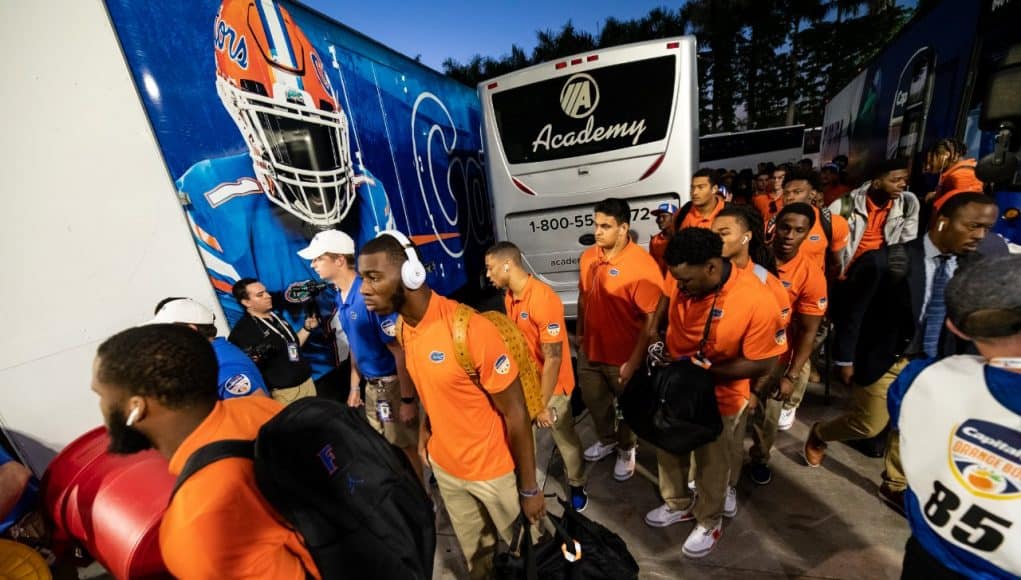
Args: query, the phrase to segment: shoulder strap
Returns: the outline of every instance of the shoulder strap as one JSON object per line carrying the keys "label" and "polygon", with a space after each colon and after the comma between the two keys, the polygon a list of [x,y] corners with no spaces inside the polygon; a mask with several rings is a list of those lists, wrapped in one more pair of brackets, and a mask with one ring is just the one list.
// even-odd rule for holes
{"label": "shoulder strap", "polygon": [[481,388],[479,377],[467,345],[467,336],[469,321],[473,313],[475,313],[474,309],[464,304],[459,303],[455,308],[452,335],[454,346],[455,356],[459,364],[474,383]]}
{"label": "shoulder strap", "polygon": [[193,475],[206,466],[220,460],[235,457],[245,458],[255,460],[254,440],[222,440],[207,444],[190,455],[176,481],[170,497],[171,502],[181,486]]}
{"label": "shoulder strap", "polygon": [[688,201],[681,207],[675,219],[674,225],[675,231],[679,231],[681,225],[686,218],[690,212],[693,205],[691,201]]}
{"label": "shoulder strap", "polygon": [[821,226],[828,242],[832,241],[832,215],[830,210],[827,206],[820,209]]}
{"label": "shoulder strap", "polygon": [[395,326],[396,340],[399,346],[403,347],[403,334],[404,320],[402,315],[398,315],[397,320]]}

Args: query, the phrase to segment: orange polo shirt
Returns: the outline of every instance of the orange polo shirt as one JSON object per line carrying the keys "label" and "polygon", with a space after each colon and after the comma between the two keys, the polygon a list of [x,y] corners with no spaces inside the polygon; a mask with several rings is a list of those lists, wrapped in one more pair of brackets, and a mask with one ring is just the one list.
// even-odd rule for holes
{"label": "orange polo shirt", "polygon": [[678,228],[678,230],[690,227],[697,227],[706,229],[710,229],[713,221],[719,213],[725,206],[725,202],[721,199],[717,197],[715,207],[707,215],[703,215],[693,204],[690,210]]}
{"label": "orange polo shirt", "polygon": [[827,293],[827,285],[825,275],[820,269],[814,267],[814,263],[805,255],[799,251],[790,261],[778,266],[781,283],[788,293],[794,312],[814,316],[822,316],[826,313],[828,304]]}
{"label": "orange polo shirt", "polygon": [[[452,331],[457,303],[432,291],[425,316],[414,327],[407,323],[402,325],[402,341],[407,369],[430,420],[432,432],[428,445],[430,459],[451,475],[467,481],[485,481],[503,476],[513,471],[515,466],[509,449],[503,417],[493,406],[488,396],[479,389],[459,364],[455,355]],[[473,313],[468,323],[467,345],[483,388],[490,394],[499,393],[511,386],[518,374],[518,369],[496,327],[482,316]]]}
{"label": "orange polo shirt", "polygon": [[[713,319],[704,354],[714,365],[740,356],[750,360],[761,360],[782,355],[787,349],[786,333],[779,314],[780,309],[766,283],[750,271],[732,268],[730,276],[721,289],[715,308],[709,313],[714,299],[713,293],[696,299],[681,294],[675,283],[670,297],[666,343],[672,357],[677,358],[690,356],[697,352],[704,330],[706,321],[711,314]],[[718,380],[715,389],[721,416],[736,415],[750,395],[750,378],[728,381]],[[771,304],[770,308],[764,308],[763,304]]]}
{"label": "orange polo shirt", "polygon": [[654,259],[644,249],[630,241],[622,251],[608,260],[600,247],[591,247],[583,253],[580,259],[579,291],[584,300],[582,349],[589,361],[621,366],[630,356],[643,326],[646,315],[654,312],[662,295],[662,276]]}
{"label": "orange polo shirt", "polygon": [[555,291],[548,285],[538,280],[533,276],[529,276],[520,298],[515,298],[510,291],[506,292],[504,299],[505,310],[509,318],[513,320],[528,342],[533,358],[536,362],[541,373],[545,360],[541,344],[561,344],[562,357],[554,394],[571,395],[575,385],[562,301]]}
{"label": "orange polo shirt", "polygon": [[665,251],[670,239],[661,232],[656,234],[650,239],[649,246],[649,252],[656,262],[660,269],[661,274],[665,274],[667,267],[665,260]]}
{"label": "orange polo shirt", "polygon": [[946,170],[940,177],[936,190],[936,195],[933,205],[933,213],[938,212],[944,203],[953,196],[965,192],[982,192],[985,184],[978,179],[975,173],[976,159],[962,159]]}
{"label": "orange polo shirt", "polygon": [[815,223],[799,249],[799,253],[804,254],[821,269],[825,271],[825,260],[827,251],[838,252],[847,246],[850,237],[849,224],[843,216],[831,213],[831,222],[832,238],[827,245],[825,230],[822,228],[820,208],[812,206],[815,213]]}
{"label": "orange polo shirt", "polygon": [[768,194],[759,194],[752,197],[752,204],[759,212],[763,219],[763,223],[768,224],[771,218],[777,214],[784,206],[782,195],[774,199]]}
{"label": "orange polo shirt", "polygon": [[[229,458],[212,463],[196,473],[183,484],[169,505],[160,526],[160,549],[167,568],[175,577],[190,579],[253,578],[303,579],[307,568],[319,579],[317,569],[299,534],[285,526],[258,490],[255,480],[253,461],[242,458]],[[280,403],[265,397],[244,397],[217,402],[212,412],[183,442],[170,460],[169,470],[172,475],[178,475],[193,452],[211,442],[227,439],[254,439],[262,425],[284,408]]]}
{"label": "orange polo shirt", "polygon": [[[765,278],[765,284],[770,291],[780,310],[781,323],[786,327],[789,322],[791,313],[791,300],[786,288],[778,277],[774,275],[764,268],[749,260],[743,268],[732,262],[734,267],[759,276]],[[670,275],[670,278],[676,286],[676,281]]]}
{"label": "orange polo shirt", "polygon": [[893,199],[888,200],[886,204],[881,207],[875,204],[870,197],[866,196],[867,216],[867,222],[866,227],[855,253],[850,262],[851,264],[858,259],[865,252],[879,249],[885,244],[884,235],[884,228],[893,204]]}

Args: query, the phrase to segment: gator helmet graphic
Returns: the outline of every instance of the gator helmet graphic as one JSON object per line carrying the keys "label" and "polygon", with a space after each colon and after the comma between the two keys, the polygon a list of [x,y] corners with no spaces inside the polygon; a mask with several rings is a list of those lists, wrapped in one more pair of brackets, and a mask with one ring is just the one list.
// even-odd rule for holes
{"label": "gator helmet graphic", "polygon": [[271,0],[224,0],[214,26],[217,93],[239,129],[249,149],[257,178],[271,201],[296,217],[315,226],[331,226],[339,222],[350,209],[355,195],[346,116],[339,104],[320,57],[285,9]]}

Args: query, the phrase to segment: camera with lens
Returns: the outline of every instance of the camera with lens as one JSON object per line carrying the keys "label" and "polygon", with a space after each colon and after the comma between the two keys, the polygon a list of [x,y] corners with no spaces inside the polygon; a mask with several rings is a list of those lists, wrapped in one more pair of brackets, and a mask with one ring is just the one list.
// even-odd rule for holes
{"label": "camera with lens", "polygon": [[287,302],[295,304],[303,304],[312,300],[321,292],[327,288],[328,284],[324,282],[319,282],[312,280],[305,280],[290,284],[285,291],[284,297]]}
{"label": "camera with lens", "polygon": [[278,351],[274,345],[265,343],[241,349],[259,368]]}

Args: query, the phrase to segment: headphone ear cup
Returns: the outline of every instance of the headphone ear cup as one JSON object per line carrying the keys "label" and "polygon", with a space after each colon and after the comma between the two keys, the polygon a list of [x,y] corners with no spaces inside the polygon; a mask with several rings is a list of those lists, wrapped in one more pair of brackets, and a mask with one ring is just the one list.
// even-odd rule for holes
{"label": "headphone ear cup", "polygon": [[401,270],[402,280],[405,287],[411,290],[415,290],[419,288],[425,283],[426,277],[426,272],[424,266],[416,260],[409,260],[403,263]]}

